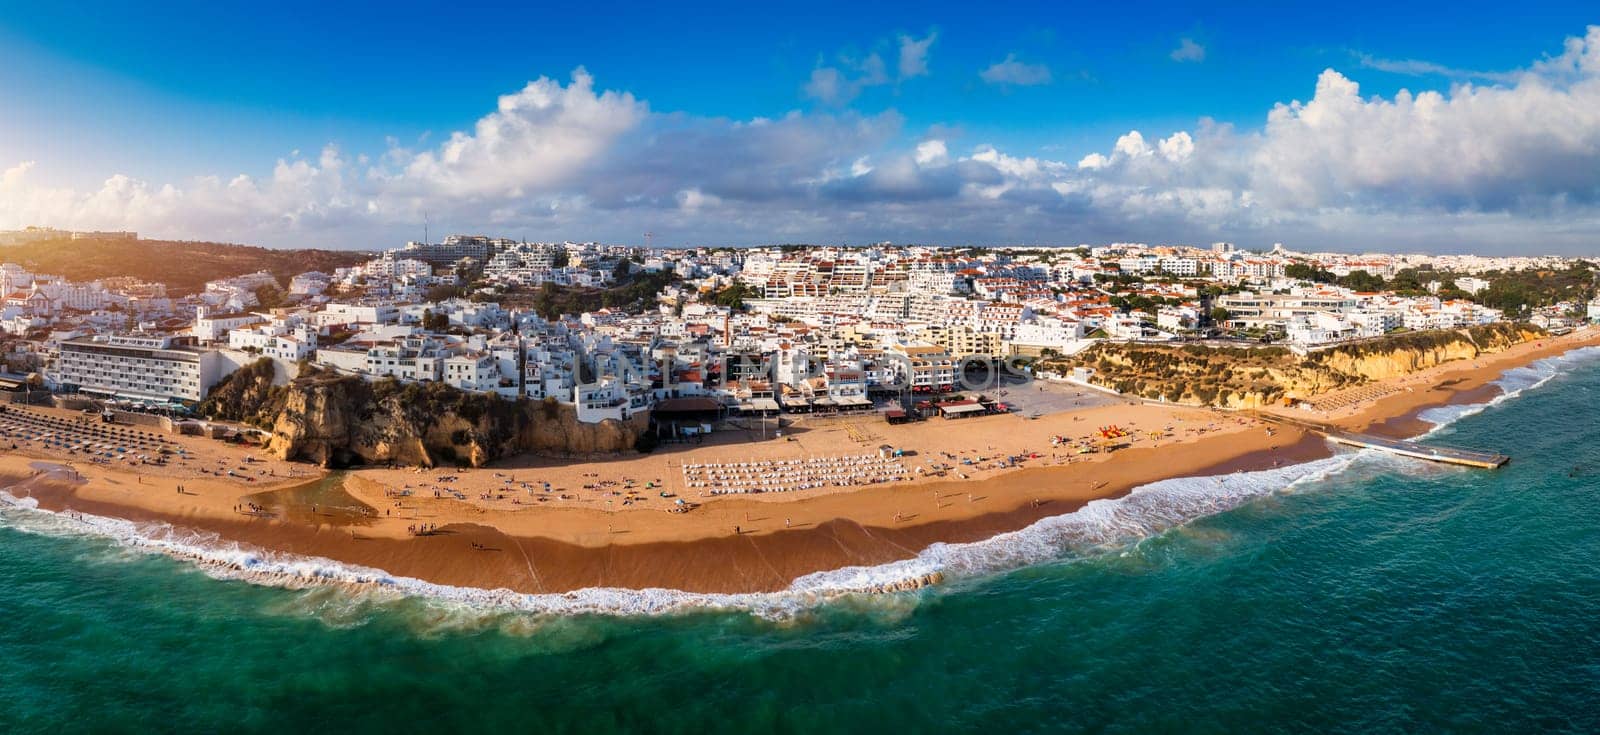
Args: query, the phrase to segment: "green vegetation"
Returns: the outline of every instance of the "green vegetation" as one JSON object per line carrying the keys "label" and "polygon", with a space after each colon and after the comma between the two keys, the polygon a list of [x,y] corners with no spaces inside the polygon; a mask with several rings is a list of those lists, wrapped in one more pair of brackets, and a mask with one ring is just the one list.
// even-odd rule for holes
{"label": "green vegetation", "polygon": [[1412,268],[1397,274],[1395,283],[1389,284],[1381,277],[1364,270],[1355,270],[1344,276],[1337,276],[1331,272],[1306,263],[1293,263],[1285,267],[1286,277],[1340,286],[1357,291],[1368,292],[1384,290],[1409,291],[1425,291],[1422,284],[1416,280],[1416,271]]}
{"label": "green vegetation", "polygon": [[533,290],[517,290],[495,295],[488,298],[509,308],[531,309],[546,319],[555,319],[564,314],[575,314],[607,308],[622,308],[634,310],[648,308],[663,289],[678,281],[673,273],[664,271],[655,273],[637,273],[627,282],[607,288],[593,288],[574,286],[562,286],[548,282]]}
{"label": "green vegetation", "polygon": [[445,301],[466,296],[466,289],[458,285],[439,284],[434,286],[429,287],[425,293],[426,300],[433,302]]}
{"label": "green vegetation", "polygon": [[166,285],[173,296],[199,292],[207,281],[266,270],[283,282],[300,273],[315,270],[330,272],[336,268],[356,265],[370,259],[371,253],[306,249],[286,250],[222,243],[148,240],[85,239],[79,240],[59,239],[0,248],[0,259],[17,263],[33,271],[61,275],[71,280],[89,280],[125,276]]}
{"label": "green vegetation", "polygon": [[1490,272],[1483,277],[1491,284],[1473,298],[1478,303],[1502,310],[1509,315],[1520,315],[1526,313],[1528,309],[1552,305],[1562,301],[1586,302],[1596,296],[1596,274],[1594,266],[1587,261],[1578,261],[1569,268],[1559,271],[1536,271]]}
{"label": "green vegetation", "polygon": [[761,293],[741,281],[736,281],[729,286],[716,292],[711,298],[711,302],[719,306],[729,307],[735,310],[744,310],[746,299],[761,298]]}
{"label": "green vegetation", "polygon": [[1182,302],[1178,299],[1151,298],[1141,294],[1119,295],[1110,296],[1109,301],[1111,306],[1125,312],[1132,311],[1140,311],[1154,314],[1160,305],[1175,305]]}
{"label": "green vegetation", "polygon": [[1038,368],[1063,373],[1079,367],[1093,368],[1096,382],[1128,395],[1200,405],[1266,405],[1289,397],[1304,398],[1369,380],[1360,361],[1397,352],[1410,364],[1425,366],[1435,359],[1434,351],[1457,346],[1456,355],[1498,351],[1544,333],[1529,324],[1498,323],[1465,329],[1416,332],[1346,344],[1300,356],[1283,347],[1215,347],[1199,345],[1157,345],[1130,343],[1100,343],[1072,357],[1042,357]]}
{"label": "green vegetation", "polygon": [[1443,348],[1464,338],[1480,349],[1498,350],[1522,341],[1522,336],[1529,333],[1542,334],[1543,330],[1526,323],[1499,322],[1453,330],[1435,330],[1399,333],[1375,339],[1355,342],[1311,353],[1305,358],[1308,362],[1319,363],[1346,356],[1359,358],[1399,350],[1430,350]]}
{"label": "green vegetation", "polygon": [[1578,261],[1564,270],[1491,271],[1479,276],[1490,285],[1475,295],[1458,288],[1455,275],[1426,269],[1405,268],[1387,280],[1363,270],[1352,271],[1349,275],[1341,277],[1307,263],[1295,263],[1285,267],[1287,277],[1343,286],[1358,291],[1390,291],[1403,296],[1429,295],[1429,284],[1438,282],[1436,295],[1445,299],[1463,299],[1503,311],[1509,316],[1523,316],[1532,308],[1546,307],[1565,301],[1585,302],[1595,297],[1597,272],[1594,265],[1587,261]]}
{"label": "green vegetation", "polygon": [[277,286],[265,285],[254,290],[258,303],[258,308],[266,310],[278,308],[285,305],[287,301],[287,292]]}
{"label": "green vegetation", "polygon": [[272,359],[263,357],[240,368],[214,387],[198,408],[199,415],[215,419],[241,422],[263,427],[270,427],[281,407],[287,389],[283,386],[273,386],[275,367]]}
{"label": "green vegetation", "polygon": [[423,315],[422,326],[425,330],[433,332],[438,332],[446,330],[450,324],[447,314],[434,312],[430,309],[425,309]]}

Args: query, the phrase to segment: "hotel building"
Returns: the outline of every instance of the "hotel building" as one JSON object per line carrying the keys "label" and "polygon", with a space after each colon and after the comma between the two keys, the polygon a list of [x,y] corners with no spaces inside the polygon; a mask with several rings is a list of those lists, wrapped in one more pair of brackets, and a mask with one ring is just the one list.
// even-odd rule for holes
{"label": "hotel building", "polygon": [[192,338],[165,336],[101,336],[67,340],[61,343],[57,365],[58,383],[75,386],[82,392],[115,397],[162,401],[199,401],[221,377],[221,360],[218,352],[196,348]]}

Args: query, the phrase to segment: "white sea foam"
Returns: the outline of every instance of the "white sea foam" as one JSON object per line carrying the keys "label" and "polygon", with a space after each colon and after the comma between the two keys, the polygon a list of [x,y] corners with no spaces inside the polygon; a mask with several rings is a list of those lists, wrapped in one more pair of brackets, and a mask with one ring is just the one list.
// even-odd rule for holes
{"label": "white sea foam", "polygon": [[[53,513],[39,509],[33,499],[0,492],[0,523],[27,532],[53,535],[86,534],[109,539],[123,549],[138,553],[156,553],[193,563],[209,576],[289,588],[336,586],[380,599],[418,597],[479,612],[515,611],[555,615],[657,615],[703,610],[740,610],[771,619],[789,619],[823,603],[845,598],[872,599],[871,593],[905,588],[929,579],[955,580],[987,575],[1139,541],[1203,517],[1223,512],[1260,497],[1324,480],[1362,459],[1375,457],[1369,452],[1351,452],[1297,465],[1215,476],[1177,478],[1146,484],[1119,498],[1095,500],[1070,513],[1044,518],[1022,529],[972,543],[936,543],[909,559],[880,565],[843,568],[800,576],[784,592],[715,594],[663,589],[588,588],[560,594],[536,594],[443,585],[326,559],[273,552],[227,541],[211,533],[182,529],[165,523],[132,521],[80,513]],[[1434,409],[1421,417],[1440,428],[1546,383],[1573,364],[1600,357],[1600,348],[1586,348],[1508,371],[1497,381],[1505,392],[1488,403]]]}
{"label": "white sea foam", "polygon": [[582,614],[656,615],[701,610],[742,610],[771,619],[788,619],[816,605],[845,597],[905,588],[928,579],[961,579],[1004,571],[1114,544],[1137,541],[1195,519],[1228,510],[1251,499],[1324,477],[1342,468],[1357,455],[1345,454],[1309,463],[1219,476],[1170,479],[1141,486],[1121,498],[1096,500],[1071,513],[1042,519],[1023,529],[968,544],[934,544],[911,559],[869,567],[851,567],[802,576],[781,592],[730,594],[695,593],[666,589],[588,588],[560,594],[534,594],[443,585],[331,560],[262,550],[226,540],[212,533],[188,530],[159,522],[136,522],[76,512],[68,514],[40,511],[30,498],[18,498],[0,491],[0,522],[20,530],[51,535],[86,534],[109,539],[128,551],[159,554],[194,563],[209,576],[290,588],[324,585],[343,586],[370,594],[425,597],[490,611],[503,610],[565,615]]}
{"label": "white sea foam", "polygon": [[1432,428],[1420,436],[1426,437],[1442,430],[1464,417],[1474,415],[1520,396],[1527,391],[1541,387],[1574,367],[1600,358],[1600,347],[1583,347],[1504,371],[1497,379],[1490,382],[1501,389],[1501,393],[1489,401],[1480,403],[1449,405],[1428,409],[1418,413],[1418,419],[1434,424]]}

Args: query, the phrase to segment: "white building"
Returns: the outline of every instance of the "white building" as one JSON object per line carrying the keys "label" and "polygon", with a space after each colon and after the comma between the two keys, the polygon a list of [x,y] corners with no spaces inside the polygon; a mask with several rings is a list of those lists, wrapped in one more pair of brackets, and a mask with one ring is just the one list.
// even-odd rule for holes
{"label": "white building", "polygon": [[211,344],[222,340],[230,331],[265,322],[265,318],[258,314],[246,312],[214,313],[208,306],[199,306],[196,311],[196,320],[190,333],[203,344]]}
{"label": "white building", "polygon": [[482,352],[469,352],[448,357],[443,362],[443,379],[446,384],[458,389],[477,392],[492,392],[497,390],[501,381],[501,373],[497,362],[492,355]]}
{"label": "white building", "polygon": [[186,339],[168,336],[110,336],[66,340],[61,343],[56,368],[58,383],[77,387],[80,391],[108,396],[153,401],[199,401],[222,378],[220,357],[216,351],[199,349]]}
{"label": "white building", "polygon": [[1029,321],[1018,324],[1015,333],[1010,342],[1012,352],[1031,352],[1049,349],[1059,352],[1071,350],[1077,341],[1082,339],[1084,335],[1083,323],[1077,321],[1045,317],[1038,317]]}
{"label": "white building", "polygon": [[393,281],[408,277],[425,277],[433,275],[433,266],[423,260],[396,256],[393,251],[383,253],[379,258],[367,262],[360,267],[360,275],[372,279]]}
{"label": "white building", "polygon": [[313,296],[322,294],[332,284],[332,277],[327,274],[315,271],[311,271],[294,276],[290,282],[290,294]]}
{"label": "white building", "polygon": [[365,356],[365,373],[377,377],[391,376],[406,382],[439,382],[442,378],[442,367],[445,356],[432,341],[421,338],[409,338],[392,344],[375,346],[369,349]]}
{"label": "white building", "polygon": [[317,348],[317,331],[308,325],[276,320],[268,324],[232,330],[228,334],[228,344],[231,349],[248,351],[293,363],[309,358]]}
{"label": "white building", "polygon": [[106,307],[110,302],[110,295],[100,282],[82,283],[69,283],[64,281],[44,286],[40,290],[54,301],[57,307],[81,311],[93,311]]}
{"label": "white building", "polygon": [[401,315],[400,309],[393,304],[383,303],[373,304],[329,303],[322,310],[311,314],[311,320],[318,326],[352,325],[361,324],[387,324],[397,322]]}

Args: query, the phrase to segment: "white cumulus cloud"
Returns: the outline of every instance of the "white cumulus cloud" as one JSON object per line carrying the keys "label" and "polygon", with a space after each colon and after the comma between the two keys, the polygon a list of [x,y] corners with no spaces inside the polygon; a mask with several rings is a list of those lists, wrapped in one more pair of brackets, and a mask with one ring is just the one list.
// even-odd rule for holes
{"label": "white cumulus cloud", "polygon": [[[1355,248],[1447,247],[1507,251],[1591,249],[1600,239],[1600,26],[1498,81],[1366,96],[1356,78],[1330,68],[1307,82],[1308,98],[1282,102],[1239,129],[1203,120],[1189,129],[1129,131],[1069,163],[963,136],[949,126],[910,131],[898,113],[800,112],[741,120],[657,111],[624,91],[601,91],[581,68],[564,84],[543,77],[504,97],[472,127],[414,150],[392,141],[369,155],[328,146],[263,164],[261,174],[203,175],[163,183],[117,172],[82,188],[47,184],[43,164],[0,162],[0,229],[35,224],[88,229],[134,229],[156,236],[222,239],[280,245],[391,246],[414,234],[423,211],[452,229],[533,237],[638,240],[639,232],[657,232],[659,242],[727,243],[916,240],[956,243],[1129,240],[1274,242]],[[840,65],[845,83],[889,78],[887,65],[868,56]]]}
{"label": "white cumulus cloud", "polygon": [[595,94],[592,77],[581,67],[574,71],[568,86],[543,76],[516,93],[500,96],[496,111],[478,120],[472,132],[455,132],[439,148],[412,156],[396,183],[427,191],[464,196],[491,194],[518,195],[551,187],[564,181],[625,133],[637,126],[645,118],[649,108],[628,93],[611,91]]}

